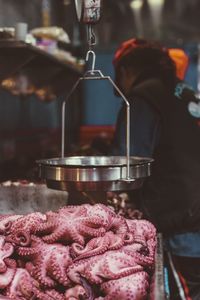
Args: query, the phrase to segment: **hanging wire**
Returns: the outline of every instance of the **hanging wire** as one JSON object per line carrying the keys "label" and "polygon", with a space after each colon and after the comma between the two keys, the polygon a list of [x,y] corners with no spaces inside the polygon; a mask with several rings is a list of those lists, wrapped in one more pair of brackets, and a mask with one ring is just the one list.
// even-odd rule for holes
{"label": "hanging wire", "polygon": [[93,29],[93,25],[92,24],[88,24],[87,27],[88,43],[89,48],[91,51],[92,47],[93,46],[96,44],[96,37]]}

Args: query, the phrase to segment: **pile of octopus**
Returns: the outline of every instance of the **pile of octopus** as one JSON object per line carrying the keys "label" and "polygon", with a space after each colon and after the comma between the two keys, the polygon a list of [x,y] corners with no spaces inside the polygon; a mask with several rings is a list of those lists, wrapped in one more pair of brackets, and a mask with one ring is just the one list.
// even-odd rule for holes
{"label": "pile of octopus", "polygon": [[29,300],[74,300],[78,299],[101,300],[146,300],[151,290],[152,276],[154,272],[155,261],[156,233],[155,227],[149,222],[145,220],[128,219],[115,213],[112,208],[101,204],[85,204],[77,206],[65,206],[56,211],[49,211],[45,213],[37,212],[24,215],[0,215],[0,299]]}

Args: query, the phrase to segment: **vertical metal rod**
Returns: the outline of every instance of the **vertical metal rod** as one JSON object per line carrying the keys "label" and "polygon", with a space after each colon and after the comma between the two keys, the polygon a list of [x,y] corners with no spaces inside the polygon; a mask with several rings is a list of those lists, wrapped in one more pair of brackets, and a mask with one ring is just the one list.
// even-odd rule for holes
{"label": "vertical metal rod", "polygon": [[200,100],[200,44],[198,44],[198,55],[197,70],[197,96]]}
{"label": "vertical metal rod", "polygon": [[114,87],[116,91],[117,91],[124,101],[126,105],[126,122],[127,120],[126,127],[126,167],[126,179],[129,180],[130,178],[130,104],[129,102],[124,95],[113,81],[109,76],[108,79]]}
{"label": "vertical metal rod", "polygon": [[67,100],[63,101],[62,106],[62,127],[61,142],[61,157],[64,158],[65,148],[65,113],[66,105],[66,101]]}
{"label": "vertical metal rod", "polygon": [[130,105],[127,105],[126,110],[127,119],[126,130],[126,137],[127,141],[126,146],[126,152],[127,166],[127,170],[126,175],[127,179],[130,179]]}
{"label": "vertical metal rod", "polygon": [[77,82],[74,85],[64,101],[63,100],[62,107],[62,123],[61,131],[62,129],[61,137],[61,157],[64,158],[65,152],[65,117],[66,107],[66,103],[68,100],[72,95],[78,86],[80,82],[83,78],[79,78]]}

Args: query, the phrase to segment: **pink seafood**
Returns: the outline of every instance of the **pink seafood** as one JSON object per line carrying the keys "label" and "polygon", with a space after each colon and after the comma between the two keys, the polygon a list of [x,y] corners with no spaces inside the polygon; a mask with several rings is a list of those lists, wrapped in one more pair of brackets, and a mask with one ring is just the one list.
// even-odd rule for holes
{"label": "pink seafood", "polygon": [[55,212],[50,211],[44,214],[38,212],[25,215],[18,215],[0,216],[0,299],[5,296],[17,300],[74,300],[78,299],[97,300],[105,299],[144,300],[149,290],[150,280],[154,269],[156,241],[156,231],[154,226],[146,220],[130,220],[118,215],[110,208],[102,204],[91,205],[84,204],[79,206],[66,206]]}

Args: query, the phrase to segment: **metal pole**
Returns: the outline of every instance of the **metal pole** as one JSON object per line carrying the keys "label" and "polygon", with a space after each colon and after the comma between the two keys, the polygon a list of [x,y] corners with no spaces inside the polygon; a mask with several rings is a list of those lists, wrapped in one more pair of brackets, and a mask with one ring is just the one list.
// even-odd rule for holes
{"label": "metal pole", "polygon": [[126,105],[126,139],[126,166],[127,164],[126,173],[126,179],[129,180],[130,178],[130,104],[129,102],[121,91],[109,76],[108,79],[111,83],[122,98],[124,101]]}
{"label": "metal pole", "polygon": [[61,138],[61,157],[64,158],[65,150],[65,115],[66,107],[66,103],[72,95],[77,88],[80,82],[83,78],[78,78],[80,79],[76,82],[67,96],[67,98],[63,101],[62,106],[62,124],[61,131],[62,129]]}

